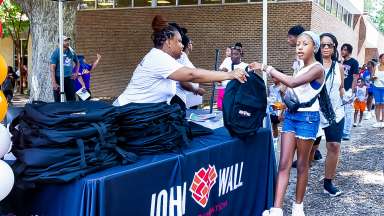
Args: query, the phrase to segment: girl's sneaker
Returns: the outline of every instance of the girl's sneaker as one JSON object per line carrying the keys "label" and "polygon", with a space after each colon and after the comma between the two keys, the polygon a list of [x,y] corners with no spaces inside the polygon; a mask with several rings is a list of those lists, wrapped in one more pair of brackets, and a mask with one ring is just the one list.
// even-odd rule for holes
{"label": "girl's sneaker", "polygon": [[303,203],[299,204],[298,204],[294,202],[292,208],[292,216],[305,216],[303,207]]}
{"label": "girl's sneaker", "polygon": [[262,214],[262,216],[283,216],[283,210],[280,208],[272,208],[269,210],[265,210]]}
{"label": "girl's sneaker", "polygon": [[378,122],[377,122],[375,123],[374,123],[372,127],[376,128],[380,128],[382,124]]}

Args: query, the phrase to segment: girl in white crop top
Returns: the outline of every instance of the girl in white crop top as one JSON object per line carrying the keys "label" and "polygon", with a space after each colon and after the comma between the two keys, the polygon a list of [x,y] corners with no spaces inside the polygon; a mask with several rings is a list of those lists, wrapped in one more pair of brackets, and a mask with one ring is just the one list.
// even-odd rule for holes
{"label": "girl in white crop top", "polygon": [[[297,150],[297,164],[298,172],[296,188],[296,199],[293,205],[292,211],[299,215],[304,215],[303,204],[302,204],[307,185],[309,164],[308,160],[312,146],[319,128],[320,117],[319,110],[319,102],[317,100],[308,108],[301,108],[296,112],[286,112],[283,127],[279,168],[277,181],[275,190],[276,194],[274,202],[274,207],[263,212],[263,216],[270,215],[283,215],[282,207],[290,173],[290,169],[295,151]],[[297,37],[296,52],[297,56],[304,62],[304,66],[293,76],[286,75],[269,66],[264,65],[256,62],[251,64],[250,68],[257,70],[262,70],[288,87],[289,91],[293,91],[297,96],[301,103],[309,102],[321,91],[324,81],[324,70],[321,64],[316,62],[314,54],[318,51],[320,44],[319,36],[312,32],[306,31]]]}

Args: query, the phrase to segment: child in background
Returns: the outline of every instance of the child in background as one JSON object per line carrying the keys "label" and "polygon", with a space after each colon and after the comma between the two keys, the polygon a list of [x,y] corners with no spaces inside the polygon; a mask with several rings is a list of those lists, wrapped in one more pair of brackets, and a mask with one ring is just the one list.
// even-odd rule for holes
{"label": "child in background", "polygon": [[279,123],[283,121],[283,113],[284,105],[282,101],[281,92],[281,84],[277,79],[273,78],[272,79],[274,84],[272,84],[269,88],[268,94],[269,98],[269,109],[272,126],[273,134],[273,140],[275,148],[276,149],[278,141],[279,134],[278,127]]}
{"label": "child in background", "polygon": [[[353,126],[356,127],[356,126],[360,126],[363,116],[363,114],[366,108],[366,103],[368,96],[367,87],[366,87],[363,79],[361,78],[357,79],[356,94],[354,102],[354,107],[355,111],[354,116],[354,122]],[[359,122],[357,125],[357,117],[359,112],[360,112]]]}
{"label": "child in background", "polygon": [[96,55],[96,59],[92,64],[88,64],[84,56],[82,55],[78,55],[78,58],[80,65],[78,77],[79,78],[75,80],[75,90],[77,91],[80,89],[85,87],[85,88],[91,95],[90,87],[91,71],[95,69],[97,66],[101,58],[101,55],[99,54]]}

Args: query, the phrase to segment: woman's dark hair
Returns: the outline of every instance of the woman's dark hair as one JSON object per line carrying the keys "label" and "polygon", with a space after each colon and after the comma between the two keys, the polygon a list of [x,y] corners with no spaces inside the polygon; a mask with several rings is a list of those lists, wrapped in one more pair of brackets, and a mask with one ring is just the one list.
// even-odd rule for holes
{"label": "woman's dark hair", "polygon": [[380,59],[384,57],[384,53],[383,53],[379,55],[379,59]]}
{"label": "woman's dark hair", "polygon": [[188,46],[191,41],[188,35],[184,34],[183,36],[182,34],[182,43],[184,47],[183,46],[183,51],[184,51],[189,48],[188,47]]}
{"label": "woman's dark hair", "polygon": [[153,33],[151,38],[152,38],[154,45],[155,48],[162,48],[163,45],[166,40],[172,38],[175,34],[176,32],[180,31],[173,25],[168,24],[167,20],[163,17],[160,15],[156,15],[152,21],[152,25]]}
{"label": "woman's dark hair", "polygon": [[346,43],[342,45],[341,48],[342,49],[346,48],[349,53],[351,54],[353,50],[353,48],[351,44]]}
{"label": "woman's dark hair", "polygon": [[[338,61],[339,59],[339,53],[337,49],[338,45],[338,43],[337,39],[333,34],[329,33],[324,33],[320,35],[320,41],[323,37],[327,37],[331,38],[332,42],[333,42],[334,46],[333,52],[331,57],[332,61]],[[315,59],[322,64],[323,62],[323,58],[321,54],[321,49],[319,49],[319,50],[315,55]]]}
{"label": "woman's dark hair", "polygon": [[288,35],[296,36],[296,37],[298,36],[306,30],[300,25],[296,25],[292,27],[291,27],[288,32]]}
{"label": "woman's dark hair", "polygon": [[9,74],[13,74],[14,72],[13,67],[12,66],[8,66],[8,70],[7,73]]}

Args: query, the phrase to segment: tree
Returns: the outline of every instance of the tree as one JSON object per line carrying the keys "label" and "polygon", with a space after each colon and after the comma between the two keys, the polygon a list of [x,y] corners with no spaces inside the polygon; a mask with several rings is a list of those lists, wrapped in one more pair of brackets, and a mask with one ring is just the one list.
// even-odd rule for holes
{"label": "tree", "polygon": [[[20,72],[21,77],[20,78],[22,84],[24,77],[21,75],[25,74],[23,70],[22,72],[23,67],[21,67],[23,64],[22,52],[22,48],[20,42],[23,33],[28,32],[27,37],[27,43],[28,45],[29,33],[29,22],[22,10],[20,5],[14,3],[9,0],[5,0],[0,7],[0,18],[4,28],[4,32],[3,37],[11,37],[15,48],[16,48],[16,52],[18,67],[21,73]],[[23,92],[23,84],[20,87],[21,92]]]}
{"label": "tree", "polygon": [[364,3],[364,9],[368,14],[370,18],[373,22],[378,28],[381,32],[384,32],[384,0],[365,0]]}
{"label": "tree", "polygon": [[[53,101],[53,97],[49,67],[51,54],[58,45],[58,2],[49,0],[13,0],[20,4],[23,10],[27,15],[30,21],[32,41],[32,70],[28,76],[28,80],[30,88],[30,99],[34,101],[45,101],[49,102]],[[75,38],[75,19],[76,19],[78,0],[74,1],[69,1],[64,3],[63,18],[64,16],[64,34],[72,38]]]}

